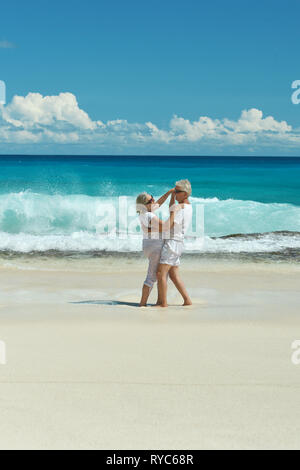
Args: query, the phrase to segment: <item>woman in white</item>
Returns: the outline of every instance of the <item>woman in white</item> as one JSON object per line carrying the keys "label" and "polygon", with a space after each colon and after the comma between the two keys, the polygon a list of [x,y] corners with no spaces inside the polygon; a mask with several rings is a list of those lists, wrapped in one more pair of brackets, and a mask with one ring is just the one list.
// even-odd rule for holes
{"label": "woman in white", "polygon": [[[170,231],[174,224],[174,213],[171,213],[170,217],[165,223],[154,213],[168,198],[175,190],[171,189],[156,202],[152,196],[145,192],[139,195],[136,200],[137,210],[140,220],[143,233],[143,250],[145,255],[149,260],[149,264],[147,276],[143,286],[140,306],[143,307],[147,305],[147,302],[152,289],[157,280],[157,272],[160,261],[162,248],[164,243],[164,234]],[[161,303],[158,297],[157,304]]]}

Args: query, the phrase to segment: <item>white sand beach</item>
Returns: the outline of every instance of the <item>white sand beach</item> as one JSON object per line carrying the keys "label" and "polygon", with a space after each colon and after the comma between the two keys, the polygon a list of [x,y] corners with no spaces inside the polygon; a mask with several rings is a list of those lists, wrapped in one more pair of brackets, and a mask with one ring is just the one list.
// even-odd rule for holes
{"label": "white sand beach", "polygon": [[298,265],[246,263],[211,263],[183,266],[182,271],[194,303],[193,307],[181,308],[176,292],[170,289],[170,309],[136,308],[147,262],[134,261],[122,264],[93,260],[89,262],[41,262],[34,265],[7,263],[0,268],[1,293],[0,298],[0,340],[5,341],[7,350],[7,364],[0,367],[0,449],[296,449],[300,448],[300,368],[291,363],[291,343],[300,338],[300,269]]}

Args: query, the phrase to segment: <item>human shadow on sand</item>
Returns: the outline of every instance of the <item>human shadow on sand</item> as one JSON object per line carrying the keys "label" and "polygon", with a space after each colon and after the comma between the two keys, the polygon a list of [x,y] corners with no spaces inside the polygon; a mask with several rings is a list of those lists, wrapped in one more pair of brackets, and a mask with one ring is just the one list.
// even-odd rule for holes
{"label": "human shadow on sand", "polygon": [[139,304],[137,303],[132,302],[128,302],[112,300],[87,300],[83,301],[71,302],[69,303],[76,304],[89,304],[94,305],[113,306],[122,306],[139,307]]}

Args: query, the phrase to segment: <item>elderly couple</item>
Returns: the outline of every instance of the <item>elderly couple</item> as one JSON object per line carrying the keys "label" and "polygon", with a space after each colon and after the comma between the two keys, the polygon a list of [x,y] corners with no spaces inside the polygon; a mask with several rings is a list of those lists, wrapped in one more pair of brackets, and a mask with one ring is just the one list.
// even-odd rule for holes
{"label": "elderly couple", "polygon": [[[136,202],[144,237],[143,242],[143,250],[145,255],[149,260],[149,266],[147,276],[143,286],[141,301],[140,306],[145,307],[152,289],[156,281],[158,281],[158,294],[157,307],[168,307],[167,298],[167,290],[168,276],[170,278],[182,296],[184,301],[183,306],[193,305],[179,274],[180,257],[183,251],[184,243],[184,238],[192,219],[192,206],[189,201],[190,196],[192,191],[190,182],[186,180],[177,181],[175,188],[170,190],[156,202],[152,196],[147,193],[143,193],[138,196]],[[170,195],[170,215],[167,221],[162,221],[154,212],[167,200]]]}

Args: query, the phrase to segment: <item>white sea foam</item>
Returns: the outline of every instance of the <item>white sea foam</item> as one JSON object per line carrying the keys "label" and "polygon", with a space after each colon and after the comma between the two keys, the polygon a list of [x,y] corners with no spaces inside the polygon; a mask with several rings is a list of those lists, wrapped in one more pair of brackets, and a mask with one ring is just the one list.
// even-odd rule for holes
{"label": "white sea foam", "polygon": [[[141,251],[142,247],[142,241],[141,237],[111,238],[107,236],[103,235],[92,234],[87,232],[75,232],[70,235],[46,235],[42,236],[26,234],[22,233],[18,234],[8,234],[0,231],[0,251],[22,253],[55,251],[60,252],[77,252],[81,253],[90,252],[100,252],[104,251],[113,252],[134,252]],[[250,238],[236,237],[223,239],[219,238],[214,239],[207,236],[202,239],[186,240],[185,249],[186,253],[235,253],[246,252],[251,253],[266,252],[277,252],[282,251],[288,248],[300,249],[300,234],[283,235],[274,233],[260,235],[260,238]]]}
{"label": "white sea foam", "polygon": [[[140,251],[142,246],[141,238],[136,229],[139,225],[135,210],[134,198],[105,198],[82,195],[57,195],[37,194],[30,192],[0,194],[0,250],[23,253],[34,252],[43,252],[51,250],[62,252],[91,252],[96,251],[125,252]],[[193,237],[186,240],[186,248],[187,252],[214,253],[265,252],[282,251],[288,248],[300,249],[300,207],[290,204],[266,203],[230,199],[222,200],[215,198],[206,199],[192,197],[191,201],[195,210],[198,205],[204,207],[204,237],[195,237],[196,229],[195,225],[203,222],[195,219],[192,229]],[[99,230],[99,224],[111,207],[115,218],[115,227],[108,236],[104,229]],[[163,217],[168,217],[168,208],[166,205],[161,212]],[[222,237],[237,234],[241,235],[227,238]],[[122,226],[125,218],[128,225]]]}

